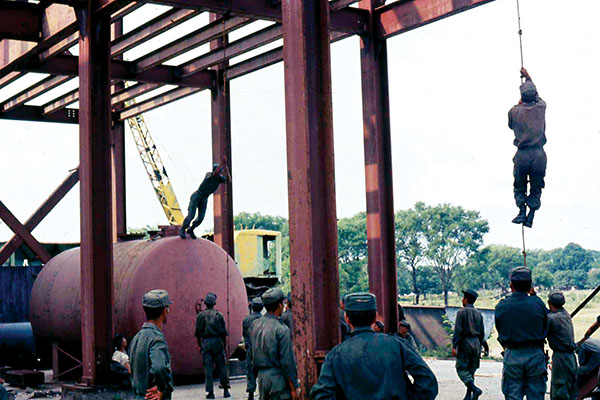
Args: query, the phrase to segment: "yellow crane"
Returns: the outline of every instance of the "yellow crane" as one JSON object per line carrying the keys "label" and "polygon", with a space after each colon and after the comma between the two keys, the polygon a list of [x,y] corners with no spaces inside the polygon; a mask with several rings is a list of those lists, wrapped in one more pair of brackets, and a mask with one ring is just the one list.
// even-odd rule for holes
{"label": "yellow crane", "polygon": [[[165,214],[171,225],[182,225],[184,218],[176,196],[157,148],[154,142],[144,119],[142,115],[138,115],[127,120],[133,136],[138,151],[156,194]],[[134,100],[127,103],[135,104]]]}

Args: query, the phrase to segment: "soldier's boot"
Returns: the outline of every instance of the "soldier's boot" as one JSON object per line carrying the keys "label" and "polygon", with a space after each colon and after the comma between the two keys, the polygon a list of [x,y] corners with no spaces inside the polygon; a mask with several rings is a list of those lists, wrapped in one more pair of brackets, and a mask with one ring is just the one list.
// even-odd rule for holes
{"label": "soldier's boot", "polygon": [[182,228],[181,227],[179,235],[182,239],[186,239],[186,235],[185,230],[186,229]]}
{"label": "soldier's boot", "polygon": [[197,239],[197,237],[194,232],[191,228],[188,228],[186,232],[189,234],[192,239]]}
{"label": "soldier's boot", "polygon": [[470,389],[472,393],[472,400],[478,400],[481,395],[483,392],[481,389],[476,386],[475,386],[474,382],[471,382],[470,385]]}
{"label": "soldier's boot", "polygon": [[524,204],[519,207],[520,210],[518,215],[512,220],[512,223],[518,224],[522,224],[526,223],[527,219],[527,215],[526,210],[527,212],[527,206]]}
{"label": "soldier's boot", "polygon": [[206,396],[206,399],[215,399],[215,397],[214,392],[208,392]]}
{"label": "soldier's boot", "polygon": [[534,218],[535,210],[530,209],[529,213],[525,222],[524,221],[524,226],[531,228],[532,227]]}
{"label": "soldier's boot", "polygon": [[463,400],[471,400],[471,390],[470,386],[467,386],[467,391],[465,397],[464,396]]}
{"label": "soldier's boot", "polygon": [[231,395],[227,388],[225,388],[224,391],[224,398],[228,398],[232,396]]}
{"label": "soldier's boot", "polygon": [[248,395],[248,400],[254,400],[254,392],[249,392]]}

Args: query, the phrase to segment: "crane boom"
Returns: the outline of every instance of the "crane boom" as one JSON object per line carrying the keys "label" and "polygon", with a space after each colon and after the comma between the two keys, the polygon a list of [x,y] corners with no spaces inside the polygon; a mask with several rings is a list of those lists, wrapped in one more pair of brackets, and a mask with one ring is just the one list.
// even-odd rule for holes
{"label": "crane boom", "polygon": [[[138,151],[156,194],[165,214],[171,225],[182,225],[184,217],[163,163],[157,148],[154,142],[144,119],[142,115],[138,115],[127,120],[132,133]],[[128,103],[134,103],[133,100]]]}

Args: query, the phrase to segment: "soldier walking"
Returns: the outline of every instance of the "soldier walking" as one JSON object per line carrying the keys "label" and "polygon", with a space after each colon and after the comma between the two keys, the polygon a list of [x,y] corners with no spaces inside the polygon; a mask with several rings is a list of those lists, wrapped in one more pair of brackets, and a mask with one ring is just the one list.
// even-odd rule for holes
{"label": "soldier walking", "polygon": [[217,298],[216,294],[212,293],[207,293],[204,303],[207,309],[199,313],[197,317],[195,334],[198,344],[199,349],[202,353],[202,357],[205,370],[205,386],[207,394],[206,399],[215,399],[213,381],[214,366],[216,365],[219,372],[221,385],[224,390],[224,397],[230,397],[229,388],[229,384],[225,361],[225,341],[228,334],[223,315],[214,308]]}
{"label": "soldier walking", "polygon": [[298,399],[297,390],[298,385],[296,364],[289,330],[279,319],[283,311],[283,301],[285,297],[280,288],[272,288],[265,292],[261,297],[267,313],[252,323],[250,330],[251,355],[253,368],[258,377],[260,400],[275,400]]}
{"label": "soldier walking", "polygon": [[[382,333],[376,333],[370,328],[376,319],[376,297],[369,293],[356,293],[346,296],[345,301],[346,320],[352,329],[352,336],[329,352],[322,367],[318,381],[310,391],[311,399],[385,400],[394,399],[434,399],[438,393],[438,386],[436,378],[423,359],[395,336]],[[413,383],[407,377],[407,373],[411,375]]]}
{"label": "soldier walking", "polygon": [[248,400],[253,400],[256,389],[256,377],[253,372],[252,365],[251,351],[250,334],[250,329],[254,321],[262,317],[261,312],[263,308],[263,303],[261,297],[255,297],[251,303],[252,313],[245,317],[243,321],[243,336],[246,350],[247,350],[246,366],[247,370],[247,384],[246,391],[248,394]]}
{"label": "soldier walking", "polygon": [[551,400],[573,400],[577,399],[578,390],[576,385],[577,369],[577,363],[574,351],[577,349],[574,341],[574,331],[572,321],[570,315],[563,307],[565,303],[565,298],[562,292],[558,291],[554,291],[549,294],[548,301],[548,305],[550,309],[548,316],[548,333],[547,337],[548,343],[553,352],[552,359],[551,394]]}
{"label": "soldier walking", "polygon": [[170,399],[174,388],[171,370],[171,360],[166,340],[162,331],[163,325],[167,323],[167,317],[169,313],[169,307],[172,303],[166,290],[151,290],[143,296],[142,304],[146,316],[146,320],[141,329],[134,337],[130,345],[129,351],[132,385],[133,392],[138,396],[151,400]]}
{"label": "soldier walking", "polygon": [[537,297],[532,289],[532,280],[531,271],[525,267],[519,267],[512,270],[510,274],[510,286],[512,293],[497,304],[495,311],[495,321],[499,342],[504,348],[502,390],[506,400],[523,400],[524,396],[529,400],[543,400],[546,389],[547,374],[544,350],[544,340],[547,334],[547,310],[542,300]]}
{"label": "soldier walking", "polygon": [[464,400],[476,400],[482,395],[482,390],[475,385],[474,381],[475,373],[480,365],[480,360],[481,348],[484,341],[484,327],[483,318],[480,312],[474,308],[474,304],[478,297],[478,292],[468,289],[463,292],[463,297],[462,301],[463,307],[457,314],[454,326],[454,333],[452,341],[452,354],[456,359],[456,368],[458,376],[467,388],[467,390]]}

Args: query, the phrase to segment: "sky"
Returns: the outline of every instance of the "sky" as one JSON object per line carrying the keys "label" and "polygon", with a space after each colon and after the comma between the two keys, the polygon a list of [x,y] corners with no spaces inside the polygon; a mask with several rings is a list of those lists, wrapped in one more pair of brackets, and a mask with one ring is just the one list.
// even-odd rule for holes
{"label": "sky", "polygon": [[[521,247],[521,227],[510,222],[517,212],[512,189],[513,134],[507,125],[507,111],[519,100],[520,64],[516,1],[499,0],[389,39],[388,48],[394,197],[395,210],[411,208],[419,200],[431,205],[448,203],[479,211],[491,226],[484,242]],[[600,4],[597,0],[578,0],[568,7],[561,0],[520,0],[524,62],[547,105],[547,178],[540,211],[536,214],[533,229],[526,229],[526,247],[552,249],[573,242],[587,248],[600,250],[600,215],[597,204],[600,197],[600,167],[597,154],[600,144],[600,30],[597,26]],[[255,212],[288,217],[283,64],[279,63],[231,82],[232,146],[234,213]],[[22,223],[27,219],[78,163],[78,126],[0,120],[0,198]],[[338,219],[366,211],[359,47],[359,38],[353,37],[331,45],[337,209]],[[211,165],[210,97],[205,91],[144,114],[183,209],[187,208],[189,198]],[[127,212],[129,228],[168,223],[153,191],[128,129],[126,134]],[[41,242],[79,241],[79,188],[78,184],[32,233]],[[146,6],[126,19],[125,30],[131,29],[164,10],[158,6]],[[169,34],[179,37],[207,21],[202,15]],[[130,61],[168,40],[160,36],[136,52],[125,54]],[[27,86],[18,81],[0,91],[0,102]],[[212,197],[204,223],[199,230],[212,230]],[[9,229],[0,222],[0,242],[12,236]],[[267,24],[252,24],[231,39]],[[74,80],[60,90],[64,92],[77,86]],[[44,77],[31,74],[26,78],[32,81]],[[186,61],[181,57],[169,63],[176,64]],[[44,97],[31,102],[44,105]]]}

